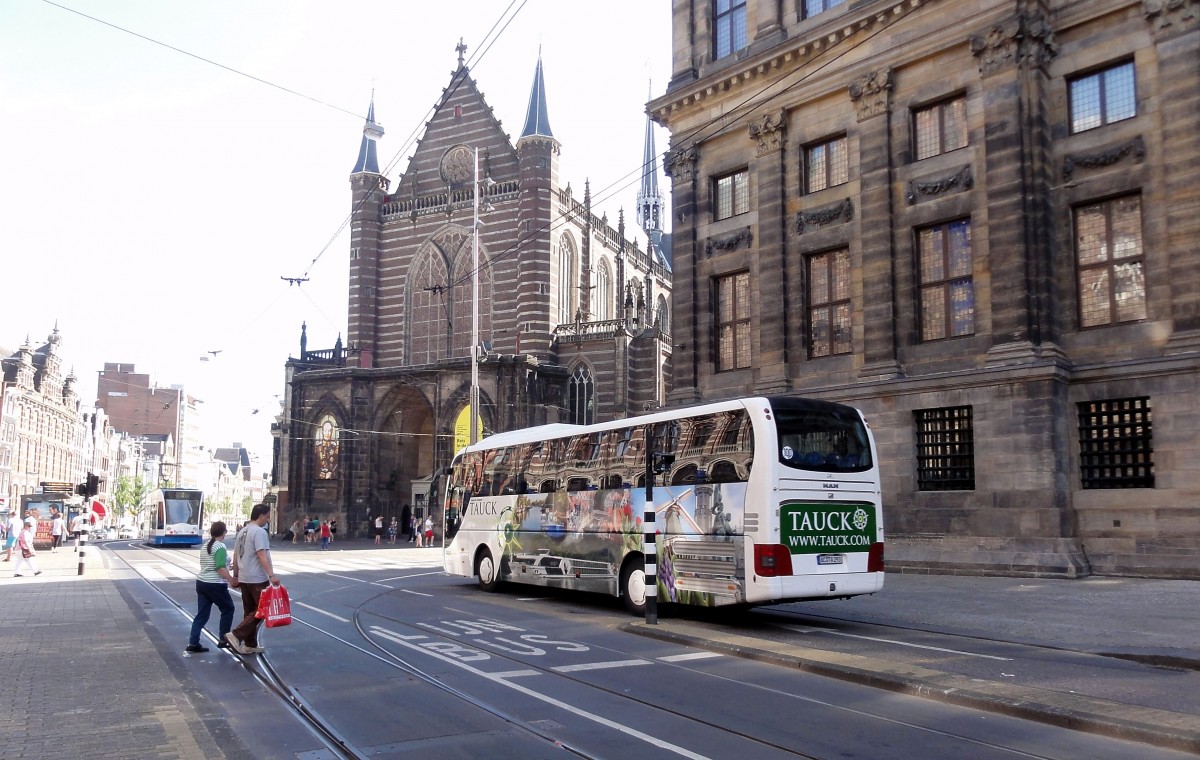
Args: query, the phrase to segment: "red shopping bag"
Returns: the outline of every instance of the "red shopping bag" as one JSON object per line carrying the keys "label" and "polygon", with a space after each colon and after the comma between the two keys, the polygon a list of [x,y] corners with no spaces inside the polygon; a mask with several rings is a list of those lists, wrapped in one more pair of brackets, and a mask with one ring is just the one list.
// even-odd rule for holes
{"label": "red shopping bag", "polygon": [[265,621],[265,627],[270,628],[285,626],[291,624],[290,599],[285,587],[281,584],[274,586],[270,585],[261,592],[256,613],[256,617]]}

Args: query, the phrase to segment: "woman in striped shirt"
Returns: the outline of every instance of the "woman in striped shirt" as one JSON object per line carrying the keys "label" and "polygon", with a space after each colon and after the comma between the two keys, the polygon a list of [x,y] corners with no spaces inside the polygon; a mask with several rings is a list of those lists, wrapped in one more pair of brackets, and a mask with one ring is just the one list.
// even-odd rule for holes
{"label": "woman in striped shirt", "polygon": [[192,653],[202,653],[210,650],[200,643],[200,635],[210,616],[212,606],[216,605],[220,612],[218,643],[219,648],[229,648],[224,635],[231,630],[234,616],[234,605],[229,592],[229,587],[237,588],[238,582],[230,573],[226,547],[223,542],[227,530],[224,522],[216,521],[210,527],[210,540],[200,549],[200,570],[197,576],[196,585],[198,608],[191,629],[189,641],[185,651]]}

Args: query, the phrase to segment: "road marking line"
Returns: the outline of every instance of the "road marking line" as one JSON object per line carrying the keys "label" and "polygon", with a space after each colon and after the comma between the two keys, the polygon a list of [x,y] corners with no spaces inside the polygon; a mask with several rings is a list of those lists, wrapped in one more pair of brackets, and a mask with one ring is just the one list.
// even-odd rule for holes
{"label": "road marking line", "polygon": [[587,671],[623,667],[653,664],[647,660],[625,660],[619,661],[601,662],[552,667],[551,670],[562,673]]}
{"label": "road marking line", "polygon": [[695,652],[693,653],[666,656],[655,658],[660,661],[669,663],[710,658],[722,657],[722,654],[714,652]]}
{"label": "road marking line", "polygon": [[352,622],[350,620],[302,602],[292,602],[297,606],[322,614],[335,619],[341,622],[346,623]]}
{"label": "road marking line", "polygon": [[408,589],[402,589],[403,592],[415,595],[423,596],[427,597],[431,597],[434,595],[427,593],[419,592]]}
{"label": "road marking line", "polygon": [[843,632],[821,629],[808,629],[785,625],[779,627],[805,633],[814,632],[872,641],[894,645],[962,655],[1001,661],[1012,661],[1012,658],[1002,657],[918,644],[862,635],[851,634]]}
{"label": "road marking line", "polygon": [[659,738],[597,715],[563,702],[560,698],[541,693],[479,669],[453,658],[431,650],[422,648],[419,644],[395,640],[399,635],[385,628],[378,626],[371,626],[371,631],[377,635],[390,640],[414,651],[419,652],[483,678],[494,681],[525,695],[586,720],[594,722],[652,745],[693,760],[708,760],[705,756]]}

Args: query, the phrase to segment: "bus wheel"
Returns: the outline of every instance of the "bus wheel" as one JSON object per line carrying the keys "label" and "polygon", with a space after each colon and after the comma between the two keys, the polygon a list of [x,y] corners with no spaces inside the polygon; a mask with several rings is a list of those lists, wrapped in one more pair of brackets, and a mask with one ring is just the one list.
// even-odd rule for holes
{"label": "bus wheel", "polygon": [[498,586],[498,568],[489,550],[484,547],[478,555],[476,564],[479,587],[484,591],[490,592],[496,590]]}
{"label": "bus wheel", "polygon": [[627,610],[632,614],[638,616],[644,616],[646,609],[646,579],[644,562],[638,556],[627,561],[622,568],[620,587],[621,596]]}

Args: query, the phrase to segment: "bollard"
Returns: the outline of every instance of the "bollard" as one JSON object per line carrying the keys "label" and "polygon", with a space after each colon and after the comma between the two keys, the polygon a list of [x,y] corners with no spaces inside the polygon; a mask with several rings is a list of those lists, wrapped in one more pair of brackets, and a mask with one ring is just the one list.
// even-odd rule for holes
{"label": "bollard", "polygon": [[77,575],[83,576],[85,568],[85,558],[87,545],[88,531],[80,531],[77,541],[78,565]]}
{"label": "bollard", "polygon": [[78,553],[78,564],[77,575],[81,576],[84,575],[85,567],[85,559],[86,551],[85,553],[86,546],[84,546],[79,548]]}

